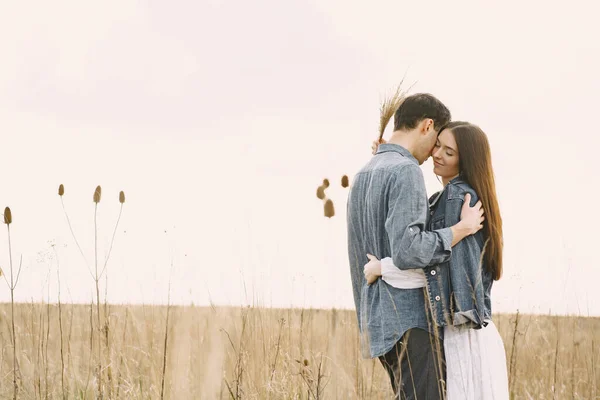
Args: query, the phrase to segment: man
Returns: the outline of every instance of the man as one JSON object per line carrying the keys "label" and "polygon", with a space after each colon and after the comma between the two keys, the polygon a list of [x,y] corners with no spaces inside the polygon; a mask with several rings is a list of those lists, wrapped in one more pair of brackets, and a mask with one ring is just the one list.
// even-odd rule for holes
{"label": "man", "polygon": [[440,297],[430,298],[425,289],[395,289],[380,279],[368,286],[363,273],[363,267],[368,261],[367,254],[372,254],[379,258],[392,257],[394,264],[401,269],[423,268],[450,260],[452,246],[482,228],[483,212],[479,202],[472,209],[466,200],[461,215],[461,221],[453,227],[431,232],[425,231],[428,215],[428,201],[422,172],[419,166],[429,157],[442,127],[450,121],[450,112],[438,99],[428,94],[416,94],[406,98],[394,114],[394,133],[388,142],[380,145],[375,156],[356,175],[349,195],[347,219],[350,269],[364,357],[378,357],[389,375],[396,399],[411,399],[432,400],[444,398],[443,346],[438,339],[437,328],[428,317],[428,310]]}

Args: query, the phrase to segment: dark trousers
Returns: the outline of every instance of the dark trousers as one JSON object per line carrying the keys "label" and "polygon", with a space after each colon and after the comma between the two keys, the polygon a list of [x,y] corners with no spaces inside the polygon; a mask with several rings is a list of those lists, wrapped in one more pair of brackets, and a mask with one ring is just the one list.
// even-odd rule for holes
{"label": "dark trousers", "polygon": [[392,350],[379,358],[383,366],[389,375],[396,400],[445,400],[445,363],[443,341],[438,337],[424,330],[415,328],[408,330],[396,344]]}

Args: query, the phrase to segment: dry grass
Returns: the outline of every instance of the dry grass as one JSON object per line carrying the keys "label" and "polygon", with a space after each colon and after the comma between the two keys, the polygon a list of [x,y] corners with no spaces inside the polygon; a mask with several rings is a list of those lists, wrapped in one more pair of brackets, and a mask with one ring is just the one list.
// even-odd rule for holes
{"label": "dry grass", "polygon": [[[106,397],[125,399],[160,399],[163,371],[165,371],[164,397],[170,399],[295,399],[321,398],[342,399],[388,399],[390,395],[388,380],[378,362],[360,359],[359,354],[356,320],[354,311],[292,309],[171,307],[168,325],[168,343],[164,343],[167,311],[166,306],[108,306],[110,352],[106,355],[104,368],[111,368],[113,380],[104,383]],[[515,341],[515,315],[495,315],[495,321],[504,340],[511,369],[511,386],[514,399],[588,399],[599,398],[598,343],[600,339],[600,318],[534,316],[520,315]],[[90,305],[62,305],[62,340],[58,306],[44,304],[19,304],[15,306],[20,382],[19,399],[63,399],[63,378],[66,399],[92,399],[97,395],[93,358]],[[1,304],[0,309],[0,398],[10,398],[12,394],[12,353],[10,337],[10,304]]]}
{"label": "dry grass", "polygon": [[[118,195],[121,206],[106,258],[100,265],[96,248],[93,271],[78,243],[63,202],[64,188],[61,184],[59,192],[67,223],[95,285],[95,302],[85,305],[37,303],[25,304],[0,304],[0,398],[39,399],[323,399],[386,399],[391,396],[388,378],[377,360],[362,360],[360,356],[355,311],[334,310],[156,306],[123,306],[107,304],[105,294],[103,310],[98,283],[105,272],[125,200],[123,191]],[[535,316],[517,315],[496,315],[495,320],[506,347],[512,399],[600,399],[600,375],[597,365],[599,360],[600,318]],[[9,233],[10,276],[2,275],[12,296],[17,285],[20,268],[13,271],[9,226],[12,216],[8,207],[3,214]],[[94,215],[101,198],[101,190],[99,185],[94,193]],[[328,201],[324,192],[330,181],[323,180],[323,200]],[[57,278],[60,283],[58,255],[53,247],[56,256]]]}
{"label": "dry grass", "polygon": [[398,85],[392,95],[384,98],[380,107],[379,136],[379,141],[381,142],[386,128],[389,122],[402,103],[406,98],[410,89],[405,90],[401,88],[404,82],[404,78]]}

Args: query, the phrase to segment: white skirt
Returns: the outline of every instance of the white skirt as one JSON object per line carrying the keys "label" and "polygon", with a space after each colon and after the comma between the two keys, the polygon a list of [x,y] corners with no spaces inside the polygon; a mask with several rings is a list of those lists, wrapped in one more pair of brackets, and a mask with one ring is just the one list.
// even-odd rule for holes
{"label": "white skirt", "polygon": [[447,370],[447,400],[509,400],[509,394],[505,349],[498,330],[492,321],[487,321],[488,325],[480,329],[472,329],[450,326],[444,327],[444,347]]}

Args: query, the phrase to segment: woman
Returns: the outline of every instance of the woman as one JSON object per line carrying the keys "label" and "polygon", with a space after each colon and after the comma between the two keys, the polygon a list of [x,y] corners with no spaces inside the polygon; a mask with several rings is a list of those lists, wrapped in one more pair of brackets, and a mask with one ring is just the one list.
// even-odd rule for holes
{"label": "woman", "polygon": [[471,194],[473,204],[480,198],[486,213],[486,222],[483,230],[463,240],[453,248],[451,259],[446,263],[427,270],[427,274],[421,269],[400,270],[394,266],[391,258],[384,258],[381,262],[369,254],[370,262],[365,265],[365,275],[369,284],[379,276],[389,285],[402,289],[422,287],[439,292],[441,296],[435,296],[441,303],[429,307],[436,321],[444,321],[444,350],[447,374],[446,384],[448,400],[466,400],[509,399],[505,352],[501,337],[491,318],[491,289],[493,281],[500,279],[502,272],[502,222],[496,195],[490,148],[486,135],[478,126],[465,122],[451,122],[441,130],[432,153],[434,164],[434,173],[442,179],[444,190],[431,197],[429,229],[433,230],[451,226],[460,220],[460,211],[465,194]]}

